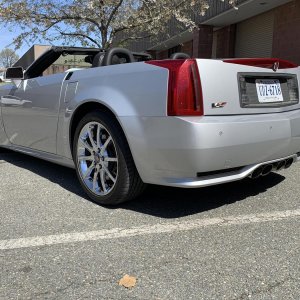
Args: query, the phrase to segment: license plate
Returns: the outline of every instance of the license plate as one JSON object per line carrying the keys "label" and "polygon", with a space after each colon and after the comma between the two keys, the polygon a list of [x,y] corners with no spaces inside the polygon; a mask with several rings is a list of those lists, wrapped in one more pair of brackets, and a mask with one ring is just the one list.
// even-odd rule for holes
{"label": "license plate", "polygon": [[280,83],[280,81],[276,79],[257,79],[256,82],[256,86],[258,97],[259,102],[261,103],[282,102],[283,102],[283,97],[281,88]]}

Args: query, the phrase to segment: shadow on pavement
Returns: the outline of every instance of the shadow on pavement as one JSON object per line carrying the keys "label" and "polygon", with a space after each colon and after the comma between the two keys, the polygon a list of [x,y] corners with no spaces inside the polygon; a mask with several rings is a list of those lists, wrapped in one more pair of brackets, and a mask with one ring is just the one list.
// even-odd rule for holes
{"label": "shadow on pavement", "polygon": [[[178,218],[203,212],[239,201],[243,200],[249,197],[258,195],[277,185],[286,178],[278,173],[271,173],[269,176],[262,177],[257,180],[245,179],[241,181],[215,186],[198,189],[184,189],[150,185],[140,197],[133,201],[120,205],[119,208],[130,210],[163,218]],[[0,159],[22,168],[26,169],[59,185],[70,192],[90,201],[83,191],[78,181],[74,170],[25,155],[8,151],[0,152]]]}
{"label": "shadow on pavement", "polygon": [[79,196],[88,200],[90,200],[83,191],[77,178],[75,170],[36,158],[23,154],[4,149],[0,149],[0,159],[18,167],[23,168],[49,180],[50,181],[59,185],[65,189]]}
{"label": "shadow on pavement", "polygon": [[240,181],[214,186],[196,189],[184,189],[159,186],[149,186],[142,196],[135,201],[123,204],[123,208],[139,212],[164,218],[178,218],[199,213],[210,210],[239,201],[241,201],[251,196],[255,196],[265,192],[283,181],[285,177],[277,173],[271,173],[270,175],[254,180],[248,178]]}

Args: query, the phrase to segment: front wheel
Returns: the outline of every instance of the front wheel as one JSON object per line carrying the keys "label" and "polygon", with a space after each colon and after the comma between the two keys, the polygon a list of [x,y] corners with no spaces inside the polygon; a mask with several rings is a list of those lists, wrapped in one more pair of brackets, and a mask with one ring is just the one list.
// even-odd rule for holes
{"label": "front wheel", "polygon": [[92,200],[100,204],[109,205],[115,205],[132,199],[138,196],[144,190],[144,185],[137,171],[127,142],[121,128],[115,119],[103,112],[88,113],[81,121],[76,128],[73,149],[73,154],[77,175],[81,184],[85,191]]}

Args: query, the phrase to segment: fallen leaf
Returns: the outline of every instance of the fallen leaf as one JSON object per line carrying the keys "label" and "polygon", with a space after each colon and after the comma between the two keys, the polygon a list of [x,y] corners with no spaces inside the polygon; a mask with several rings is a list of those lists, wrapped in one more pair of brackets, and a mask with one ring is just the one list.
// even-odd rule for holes
{"label": "fallen leaf", "polygon": [[131,276],[130,277],[127,273],[119,282],[119,285],[124,287],[127,288],[132,288],[136,285],[137,279],[135,277]]}

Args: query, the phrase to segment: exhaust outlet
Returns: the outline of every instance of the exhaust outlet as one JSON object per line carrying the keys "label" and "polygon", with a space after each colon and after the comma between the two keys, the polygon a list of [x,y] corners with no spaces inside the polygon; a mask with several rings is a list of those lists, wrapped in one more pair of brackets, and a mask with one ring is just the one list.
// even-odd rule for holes
{"label": "exhaust outlet", "polygon": [[259,167],[255,170],[254,170],[250,176],[250,178],[255,179],[261,176],[262,175],[263,167]]}
{"label": "exhaust outlet", "polygon": [[283,160],[279,162],[278,163],[276,169],[278,171],[284,168],[286,164],[286,162],[287,161]]}
{"label": "exhaust outlet", "polygon": [[273,169],[273,165],[269,164],[270,165],[266,165],[264,166],[261,174],[262,176],[266,176],[271,173],[272,169]]}
{"label": "exhaust outlet", "polygon": [[285,164],[284,168],[285,166],[285,169],[289,168],[293,163],[294,162],[293,158],[290,158],[286,160]]}

